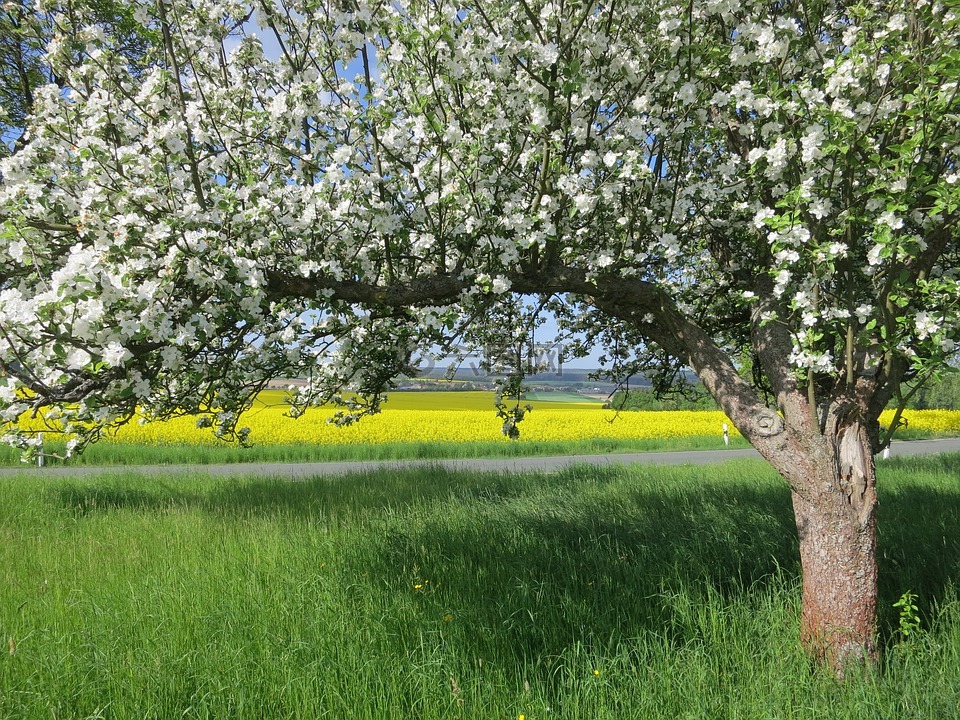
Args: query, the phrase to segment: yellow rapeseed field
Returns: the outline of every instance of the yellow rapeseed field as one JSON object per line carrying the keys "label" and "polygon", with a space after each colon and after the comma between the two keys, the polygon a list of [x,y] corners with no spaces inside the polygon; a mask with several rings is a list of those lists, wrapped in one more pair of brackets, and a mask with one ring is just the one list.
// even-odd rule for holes
{"label": "yellow rapeseed field", "polygon": [[[251,428],[251,441],[257,444],[274,445],[313,443],[331,445],[397,443],[493,441],[509,442],[502,434],[493,410],[397,409],[388,406],[378,415],[367,417],[352,426],[341,428],[326,423],[332,412],[325,409],[316,409],[297,419],[287,418],[281,406],[269,406],[248,412],[240,423]],[[568,404],[539,403],[521,424],[520,442],[567,441],[598,439],[642,440],[693,437],[722,437],[724,423],[728,423],[731,436],[738,434],[724,414],[718,411],[611,412],[594,403],[573,408]],[[209,430],[197,428],[193,418],[180,418],[162,423],[132,424],[123,427],[107,441],[149,444],[193,444],[214,445],[218,443]],[[940,434],[960,434],[960,411],[924,410],[904,413],[909,429]],[[893,413],[886,412],[880,422],[890,423]]]}
{"label": "yellow rapeseed field", "polygon": [[[500,424],[492,410],[414,410],[388,409],[348,427],[340,428],[327,424],[330,411],[316,410],[296,420],[284,416],[281,408],[267,408],[245,414],[242,424],[251,428],[250,438],[254,443],[268,445],[315,443],[322,444],[367,444],[432,442],[507,441],[500,432]],[[569,441],[595,439],[661,439],[694,436],[722,436],[722,424],[726,421],[722,412],[638,412],[622,413],[616,418],[613,412],[587,406],[582,409],[536,409],[521,423],[521,441]],[[180,418],[162,423],[133,424],[122,427],[108,441],[158,445],[179,443],[212,445],[217,443],[210,430],[198,430],[191,418]]]}
{"label": "yellow rapeseed field", "polygon": [[[250,440],[257,445],[299,445],[303,444],[346,445],[400,443],[448,443],[486,441],[510,442],[500,433],[500,424],[494,413],[492,395],[488,393],[395,393],[380,414],[366,418],[352,426],[340,428],[327,423],[334,410],[323,408],[313,409],[299,419],[288,418],[278,396],[268,395],[243,417],[239,425],[251,428]],[[631,440],[674,439],[689,437],[722,437],[723,425],[728,423],[731,436],[738,434],[730,421],[719,411],[612,412],[597,402],[538,402],[521,425],[521,442],[573,441],[599,439]],[[183,417],[163,422],[127,424],[104,438],[103,442],[148,445],[222,445],[209,429],[198,429],[194,417]],[[904,412],[909,429],[941,435],[960,434],[960,411],[925,410]],[[882,424],[890,423],[893,413],[887,411],[881,418]]]}

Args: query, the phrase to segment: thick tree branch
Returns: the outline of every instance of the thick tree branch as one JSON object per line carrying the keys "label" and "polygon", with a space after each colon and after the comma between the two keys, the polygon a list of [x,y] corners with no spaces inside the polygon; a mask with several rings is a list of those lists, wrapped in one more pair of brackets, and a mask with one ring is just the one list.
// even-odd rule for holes
{"label": "thick tree branch", "polygon": [[[774,459],[787,441],[783,419],[764,404],[750,384],[740,376],[729,355],[701,328],[677,308],[673,300],[655,283],[612,276],[592,280],[582,268],[556,267],[550,270],[517,274],[509,277],[514,292],[525,294],[569,293],[581,296],[603,313],[624,322],[669,353],[685,360],[745,437],[765,456]],[[444,274],[384,285],[354,280],[339,280],[317,275],[306,278],[274,271],[268,273],[268,296],[278,299],[296,297],[311,299],[326,296],[330,299],[369,306],[406,307],[454,303],[472,284],[461,278]]]}

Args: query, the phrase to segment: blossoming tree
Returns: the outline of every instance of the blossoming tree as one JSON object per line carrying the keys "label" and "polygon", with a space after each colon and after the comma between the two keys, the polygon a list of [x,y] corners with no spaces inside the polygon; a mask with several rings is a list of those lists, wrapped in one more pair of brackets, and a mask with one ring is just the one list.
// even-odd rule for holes
{"label": "blossoming tree", "polygon": [[[890,438],[877,422],[881,410],[942,366],[958,334],[957,258],[960,18],[940,0],[702,0],[334,1],[137,0],[134,17],[156,44],[151,66],[137,75],[109,32],[92,20],[81,34],[53,36],[48,58],[67,88],[39,87],[21,147],[0,165],[0,368],[0,403],[7,422],[32,409],[77,432],[77,449],[140,409],[152,417],[199,412],[225,437],[244,437],[236,417],[271,377],[295,373],[312,379],[291,408],[356,391],[340,422],[377,408],[381,394],[418,352],[455,338],[513,341],[528,320],[522,302],[551,308],[581,341],[606,344],[625,366],[690,366],[741,432],[790,484],[799,534],[803,576],[802,639],[812,654],[838,667],[875,653],[875,454]],[[30,447],[36,441],[10,424],[5,437]]]}
{"label": "blossoming tree", "polygon": [[[60,84],[63,79],[58,76],[46,60],[45,47],[53,29],[53,5],[48,9],[37,7],[29,0],[8,0],[0,5],[0,136],[0,157],[8,153],[21,133],[25,120],[33,104],[33,93],[36,88],[47,83]],[[124,3],[113,0],[88,0],[82,13],[60,14],[57,18],[60,32],[70,34],[82,31],[85,26],[93,22],[108,28],[133,69],[141,68],[150,44],[143,32],[144,27],[133,21],[131,9]]]}

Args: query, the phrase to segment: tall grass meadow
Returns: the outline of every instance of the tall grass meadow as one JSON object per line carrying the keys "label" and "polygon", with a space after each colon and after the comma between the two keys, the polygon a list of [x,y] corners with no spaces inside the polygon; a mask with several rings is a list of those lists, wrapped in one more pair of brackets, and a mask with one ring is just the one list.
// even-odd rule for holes
{"label": "tall grass meadow", "polygon": [[[434,468],[289,481],[268,477],[217,479],[201,473],[151,477],[113,472],[80,479],[0,478],[0,718],[521,718],[946,718],[960,706],[960,611],[955,584],[960,568],[960,456],[892,459],[880,469],[881,657],[879,665],[841,683],[810,665],[798,644],[799,566],[788,489],[763,462],[739,461],[704,467],[576,467],[554,474],[456,473]],[[915,617],[905,635],[904,612]],[[895,605],[909,591],[912,603]]]}

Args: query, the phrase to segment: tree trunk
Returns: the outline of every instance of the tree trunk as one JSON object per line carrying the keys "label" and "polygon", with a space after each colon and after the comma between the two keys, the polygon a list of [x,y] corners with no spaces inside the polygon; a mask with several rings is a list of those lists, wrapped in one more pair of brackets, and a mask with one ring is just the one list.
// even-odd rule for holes
{"label": "tree trunk", "polygon": [[875,658],[877,583],[875,520],[876,497],[873,455],[865,427],[859,422],[839,422],[822,437],[803,463],[792,471],[793,503],[798,532],[803,576],[801,641],[811,655],[834,668],[841,678],[848,664],[870,662]]}
{"label": "tree trunk", "polygon": [[[753,348],[776,398],[777,410],[768,407],[730,361],[730,357],[698,324],[680,312],[672,301],[642,282],[629,289],[620,281],[594,299],[597,309],[631,323],[665,351],[684,358],[739,431],[790,484],[799,539],[803,581],[801,641],[813,659],[832,667],[840,678],[850,665],[874,662],[876,655],[877,572],[876,561],[875,510],[877,502],[871,432],[882,404],[876,379],[872,374],[838,389],[838,395],[822,394],[818,404],[816,393],[799,382],[789,357],[794,347],[794,338],[785,322],[768,322],[764,315],[784,310],[767,286],[767,299],[754,307]],[[646,321],[647,314],[653,314],[655,323]],[[633,296],[633,305],[623,298]]]}

